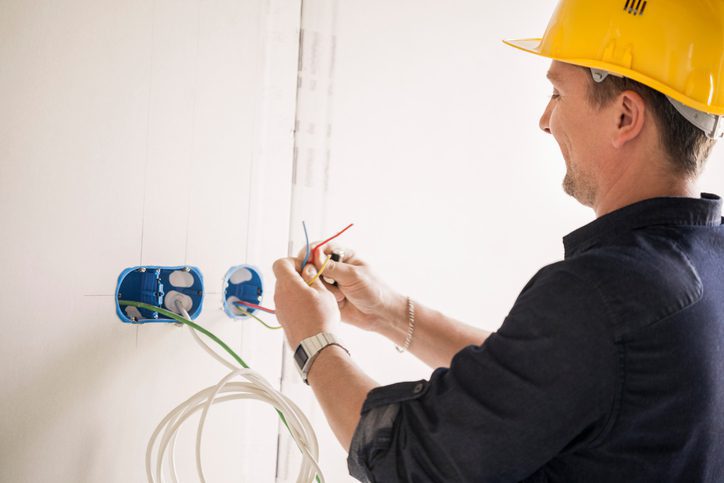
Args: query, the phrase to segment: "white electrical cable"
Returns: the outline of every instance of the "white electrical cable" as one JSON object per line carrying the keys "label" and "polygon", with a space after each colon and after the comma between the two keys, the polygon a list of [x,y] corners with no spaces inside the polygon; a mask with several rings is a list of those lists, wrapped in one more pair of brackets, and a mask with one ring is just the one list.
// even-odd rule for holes
{"label": "white electrical cable", "polygon": [[[205,343],[193,328],[189,326],[187,326],[192,336],[195,340],[206,352],[223,365],[232,370],[238,369],[238,366],[228,361],[222,356],[220,355]],[[182,314],[187,318],[190,319],[187,312],[183,310]]]}
{"label": "white electrical cable", "polygon": [[[172,483],[178,483],[174,459],[176,435],[183,424],[194,414],[201,411],[196,437],[196,465],[199,478],[202,483],[206,482],[201,463],[201,447],[204,424],[211,406],[220,403],[235,400],[260,400],[272,406],[284,416],[289,430],[302,455],[302,461],[296,483],[312,483],[317,477],[321,483],[325,481],[318,463],[319,449],[317,438],[307,418],[296,404],[269,384],[261,375],[251,369],[243,368],[231,363],[214,351],[191,328],[194,339],[205,351],[231,371],[214,386],[207,387],[193,395],[166,415],[154,430],[148,443],[145,462],[147,476],[149,483],[164,483],[163,469],[166,465]],[[191,320],[189,315],[177,301],[177,309],[186,319]],[[244,378],[246,382],[233,381],[234,378]],[[157,442],[156,456],[154,462],[153,451]]]}

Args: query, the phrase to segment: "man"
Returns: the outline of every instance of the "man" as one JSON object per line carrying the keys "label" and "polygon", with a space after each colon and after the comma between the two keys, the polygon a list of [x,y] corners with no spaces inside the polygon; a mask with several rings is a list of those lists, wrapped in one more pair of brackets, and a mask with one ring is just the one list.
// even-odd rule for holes
{"label": "man", "polygon": [[[556,138],[566,164],[565,191],[595,212],[597,220],[564,237],[565,259],[540,270],[525,287],[498,331],[491,334],[463,324],[401,296],[378,281],[365,263],[349,252],[341,262],[331,263],[324,274],[337,281],[338,287],[318,281],[307,287],[321,262],[302,268],[298,259],[281,259],[275,263],[277,314],[307,378],[341,444],[349,450],[349,470],[358,480],[379,482],[594,481],[724,481],[724,227],[719,196],[697,194],[695,183],[716,139],[724,132],[724,3],[701,0],[685,2],[663,1],[561,0],[543,39],[511,42],[514,46],[554,59],[548,72],[554,93],[540,121],[540,128]],[[328,335],[340,319],[362,328],[379,332],[435,368],[430,380],[378,387]]]}

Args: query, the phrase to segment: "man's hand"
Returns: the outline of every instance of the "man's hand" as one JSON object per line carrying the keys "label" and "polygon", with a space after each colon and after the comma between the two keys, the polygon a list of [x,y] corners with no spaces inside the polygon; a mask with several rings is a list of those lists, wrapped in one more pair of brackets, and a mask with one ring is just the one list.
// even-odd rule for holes
{"label": "man's hand", "polygon": [[[366,263],[356,257],[350,249],[338,249],[333,246],[325,246],[324,250],[327,255],[336,250],[344,252],[344,256],[340,262],[330,260],[323,275],[336,281],[338,286],[323,284],[327,292],[334,295],[340,309],[342,320],[363,329],[373,331],[386,337],[399,346],[403,345],[409,330],[408,307],[407,298],[390,289],[375,276]],[[415,327],[412,342],[409,347],[409,351],[433,368],[449,366],[453,356],[465,346],[482,344],[490,333],[481,329],[464,324],[441,313],[426,307],[420,303],[415,303]],[[327,257],[319,256],[313,263],[320,268]],[[302,253],[297,259],[297,267],[301,267]]]}
{"label": "man's hand", "polygon": [[276,314],[278,320],[284,329],[288,342],[293,350],[297,347],[302,340],[322,332],[332,332],[335,325],[340,321],[340,312],[334,296],[324,285],[320,279],[316,280],[311,287],[307,282],[313,278],[317,271],[313,265],[308,265],[302,276],[298,273],[294,258],[281,258],[274,263],[273,268],[276,278],[275,298]]}
{"label": "man's hand", "polygon": [[[338,283],[337,287],[327,284],[323,284],[336,298],[341,312],[342,320],[365,330],[374,331],[380,331],[384,326],[398,320],[407,321],[407,307],[406,298],[393,291],[376,277],[366,263],[355,256],[353,250],[329,245],[324,248],[325,255],[329,255],[335,250],[340,250],[345,254],[341,262],[329,261],[323,276],[333,279]],[[308,262],[308,267],[314,264],[319,271],[327,257],[318,256],[316,260]],[[296,261],[299,267],[304,257],[304,251],[302,251]]]}

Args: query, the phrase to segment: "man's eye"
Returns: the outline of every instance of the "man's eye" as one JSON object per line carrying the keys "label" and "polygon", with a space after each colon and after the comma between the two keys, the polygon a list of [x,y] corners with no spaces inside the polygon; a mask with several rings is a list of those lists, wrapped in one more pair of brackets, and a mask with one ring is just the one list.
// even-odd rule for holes
{"label": "man's eye", "polygon": [[560,94],[556,92],[553,92],[551,95],[551,99],[555,99],[554,100],[559,98],[560,96]]}

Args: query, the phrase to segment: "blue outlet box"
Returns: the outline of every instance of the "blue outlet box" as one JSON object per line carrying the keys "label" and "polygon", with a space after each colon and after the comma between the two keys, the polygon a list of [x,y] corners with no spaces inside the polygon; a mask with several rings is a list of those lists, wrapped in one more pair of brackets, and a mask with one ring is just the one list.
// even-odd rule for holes
{"label": "blue outlet box", "polygon": [[247,306],[242,311],[233,303],[242,301],[257,305],[261,305],[263,293],[263,280],[260,272],[256,267],[249,265],[237,265],[229,269],[224,277],[223,290],[223,306],[224,310],[228,316],[234,319],[244,318],[249,317],[244,312],[252,313],[258,310]]}
{"label": "blue outlet box", "polygon": [[117,316],[125,323],[176,323],[175,320],[161,316],[158,312],[131,306],[120,306],[119,300],[136,301],[163,308],[178,314],[177,301],[187,311],[192,319],[196,319],[201,312],[204,293],[203,277],[198,267],[184,266],[165,267],[161,266],[136,266],[125,269],[119,276],[115,295]]}

